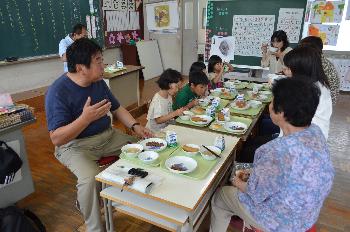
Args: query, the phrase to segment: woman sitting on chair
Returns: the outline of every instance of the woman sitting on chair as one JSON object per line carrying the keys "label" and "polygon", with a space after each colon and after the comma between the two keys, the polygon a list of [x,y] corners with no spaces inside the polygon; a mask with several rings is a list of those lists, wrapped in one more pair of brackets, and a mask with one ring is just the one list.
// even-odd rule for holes
{"label": "woman sitting on chair", "polygon": [[323,202],[331,190],[334,173],[326,140],[320,128],[311,122],[319,103],[320,91],[316,84],[307,83],[297,78],[287,78],[276,81],[272,90],[274,98],[269,107],[271,120],[283,130],[283,136],[275,139],[257,149],[255,155],[252,171],[247,183],[236,177],[232,179],[232,186],[226,186],[217,190],[212,200],[211,225],[210,232],[225,232],[232,216],[236,215],[243,219],[246,224],[263,231],[306,231],[317,221]]}

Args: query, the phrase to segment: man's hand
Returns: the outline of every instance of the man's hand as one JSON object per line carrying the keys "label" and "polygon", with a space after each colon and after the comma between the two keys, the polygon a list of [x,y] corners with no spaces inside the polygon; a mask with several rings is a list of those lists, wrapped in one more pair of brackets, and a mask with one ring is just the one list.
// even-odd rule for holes
{"label": "man's hand", "polygon": [[135,134],[139,136],[139,137],[146,138],[154,137],[153,133],[151,131],[144,127],[140,125],[136,125],[134,128],[134,130]]}
{"label": "man's hand", "polygon": [[109,101],[105,99],[93,105],[89,105],[91,104],[91,97],[88,97],[83,109],[83,111],[81,117],[85,120],[90,123],[104,116],[109,112],[111,107],[111,103]]}

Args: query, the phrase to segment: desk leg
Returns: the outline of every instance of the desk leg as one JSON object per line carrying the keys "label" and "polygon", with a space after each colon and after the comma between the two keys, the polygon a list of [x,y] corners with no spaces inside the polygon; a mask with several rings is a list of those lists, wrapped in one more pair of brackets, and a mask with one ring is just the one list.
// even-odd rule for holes
{"label": "desk leg", "polygon": [[107,200],[108,208],[109,224],[109,229],[111,229],[107,232],[114,232],[113,214],[112,202],[111,200]]}
{"label": "desk leg", "polygon": [[189,216],[188,221],[189,219],[189,230],[187,231],[192,232],[194,231],[194,216],[192,212]]}
{"label": "desk leg", "polygon": [[[105,221],[106,231],[109,231],[110,229],[109,214],[109,212],[107,208],[107,199],[103,197],[102,199],[103,201],[104,213]],[[106,184],[104,183],[102,183],[102,191],[105,187],[106,189]]]}

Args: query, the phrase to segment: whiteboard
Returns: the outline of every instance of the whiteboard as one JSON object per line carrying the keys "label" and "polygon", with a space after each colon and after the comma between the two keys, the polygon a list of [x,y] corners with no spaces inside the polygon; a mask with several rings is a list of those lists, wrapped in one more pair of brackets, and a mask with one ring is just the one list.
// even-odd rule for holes
{"label": "whiteboard", "polygon": [[145,67],[142,71],[145,80],[148,80],[152,78],[160,76],[163,71],[164,71],[162,62],[159,50],[158,43],[156,40],[151,40],[147,41],[141,41],[136,43],[138,54],[140,61],[141,65]]}

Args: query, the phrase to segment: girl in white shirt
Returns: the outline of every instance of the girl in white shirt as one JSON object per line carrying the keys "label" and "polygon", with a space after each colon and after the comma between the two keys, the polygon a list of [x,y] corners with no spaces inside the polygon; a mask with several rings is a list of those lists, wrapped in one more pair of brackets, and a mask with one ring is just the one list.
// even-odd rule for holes
{"label": "girl in white shirt", "polygon": [[328,139],[328,135],[330,122],[330,118],[332,113],[332,103],[330,89],[329,85],[328,80],[324,72],[322,65],[322,61],[319,52],[315,49],[309,46],[298,46],[284,56],[284,67],[283,71],[287,77],[298,78],[307,81],[307,83],[312,83],[317,85],[320,89],[321,93],[318,106],[315,114],[312,120],[312,122],[320,127],[326,139]]}
{"label": "girl in white shirt", "polygon": [[148,111],[147,118],[148,121],[146,127],[154,132],[158,132],[162,129],[166,127],[174,118],[181,115],[185,109],[183,108],[178,109],[175,111],[172,110],[172,97],[174,97],[179,90],[179,86],[183,79],[182,75],[178,71],[171,69],[167,69],[162,73],[160,77],[157,81],[157,83],[160,89],[154,96],[152,100]]}

